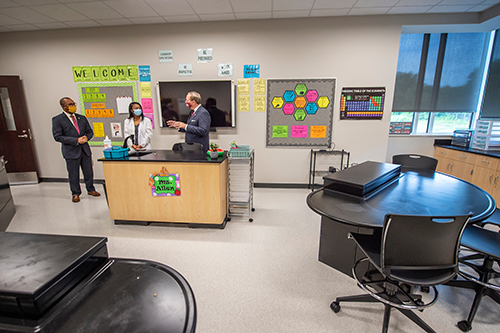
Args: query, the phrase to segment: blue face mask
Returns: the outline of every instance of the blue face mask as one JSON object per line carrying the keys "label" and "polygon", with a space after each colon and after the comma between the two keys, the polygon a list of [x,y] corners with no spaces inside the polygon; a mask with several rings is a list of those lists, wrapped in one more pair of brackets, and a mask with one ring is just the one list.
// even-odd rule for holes
{"label": "blue face mask", "polygon": [[142,110],[140,109],[134,109],[134,114],[137,116],[141,116],[142,112]]}

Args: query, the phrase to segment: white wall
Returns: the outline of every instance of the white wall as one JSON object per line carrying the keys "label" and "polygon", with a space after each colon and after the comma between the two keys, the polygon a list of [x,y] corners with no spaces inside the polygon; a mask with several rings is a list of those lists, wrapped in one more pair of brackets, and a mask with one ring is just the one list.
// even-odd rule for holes
{"label": "white wall", "polygon": [[[358,163],[366,160],[387,161],[388,132],[398,54],[401,26],[416,20],[411,16],[388,17],[382,19],[375,17],[345,17],[275,20],[240,21],[109,27],[9,33],[0,33],[0,75],[20,75],[23,81],[41,175],[46,178],[67,178],[65,165],[60,152],[60,145],[53,140],[51,132],[51,117],[62,111],[57,103],[62,96],[77,98],[77,84],[73,82],[72,66],[97,65],[151,65],[152,83],[161,80],[180,80],[177,71],[177,63],[192,63],[194,75],[186,80],[217,79],[217,64],[231,62],[234,67],[234,79],[243,78],[243,64],[261,64],[261,78],[300,78],[337,77],[334,113],[333,139],[337,148],[351,151],[351,162]],[[226,149],[233,139],[240,144],[249,144],[256,151],[255,178],[256,183],[308,183],[309,149],[299,148],[265,148],[266,114],[261,112],[237,112],[237,128],[220,130],[215,134],[211,134],[210,139]],[[385,113],[382,121],[339,121],[339,102],[341,87],[386,86]],[[161,129],[157,127],[154,131],[152,149],[170,149],[173,143],[183,140],[183,136],[171,129]],[[196,57],[198,48],[213,48],[214,62],[206,64],[197,64]],[[158,50],[171,49],[174,53],[174,63],[158,63]],[[95,161],[95,179],[103,179],[102,164]],[[426,17],[426,24],[440,22],[445,15]],[[103,156],[102,147],[93,149],[94,160]],[[457,24],[457,15],[450,20]]]}
{"label": "white wall", "polygon": [[451,136],[420,136],[398,135],[393,135],[389,137],[389,139],[386,160],[386,162],[391,163],[393,155],[400,154],[405,154],[409,153],[430,156],[434,156],[434,141],[437,139],[442,140],[451,139]]}

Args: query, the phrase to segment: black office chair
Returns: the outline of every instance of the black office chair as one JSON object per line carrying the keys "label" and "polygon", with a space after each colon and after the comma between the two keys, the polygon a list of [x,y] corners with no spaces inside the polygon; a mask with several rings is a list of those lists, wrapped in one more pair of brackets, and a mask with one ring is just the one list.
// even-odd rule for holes
{"label": "black office chair", "polygon": [[[335,313],[340,312],[340,302],[383,302],[385,307],[383,327],[383,333],[388,331],[391,308],[395,308],[427,332],[436,332],[411,310],[421,310],[432,305],[437,301],[438,295],[436,285],[443,284],[454,278],[458,271],[458,253],[461,235],[470,216],[442,217],[399,215],[389,214],[385,216],[383,231],[370,235],[349,233],[349,238],[353,239],[366,257],[358,261],[352,269],[353,275],[359,286],[369,294],[342,297],[338,297],[330,306]],[[434,296],[432,301],[424,303],[421,296],[413,293],[416,286],[425,286],[433,288]],[[369,262],[376,270],[365,272],[364,277],[359,276],[363,262]]]}
{"label": "black office chair", "polygon": [[[473,225],[470,225],[465,228],[461,242],[462,246],[474,253],[460,256],[459,260],[460,268],[459,275],[467,280],[461,280],[455,279],[448,282],[446,285],[475,290],[475,296],[467,319],[457,323],[457,326],[464,332],[469,332],[472,328],[472,322],[476,314],[483,296],[487,296],[500,305],[500,285],[489,283],[492,278],[500,278],[500,271],[495,270],[495,262],[500,266],[500,234],[495,231]],[[463,270],[464,266],[470,267],[469,271]]]}
{"label": "black office chair", "polygon": [[187,143],[183,142],[181,143],[175,143],[172,148],[172,150],[177,151],[191,150],[196,151],[203,151],[203,145],[199,143]]}
{"label": "black office chair", "polygon": [[392,160],[392,164],[397,164],[408,167],[415,168],[424,169],[428,170],[435,171],[438,163],[438,160],[432,157],[422,155],[414,154],[400,154],[398,155],[393,155]]}

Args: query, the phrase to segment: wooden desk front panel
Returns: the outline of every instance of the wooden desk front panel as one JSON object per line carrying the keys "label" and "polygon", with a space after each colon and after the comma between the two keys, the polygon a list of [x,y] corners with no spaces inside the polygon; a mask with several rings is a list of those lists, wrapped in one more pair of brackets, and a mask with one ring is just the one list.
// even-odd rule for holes
{"label": "wooden desk front panel", "polygon": [[[195,223],[210,224],[222,224],[226,216],[227,210],[227,159],[221,163],[193,163],[171,162],[119,162],[107,161],[103,164],[111,220],[121,220],[160,222]],[[162,196],[154,197],[149,182],[149,175],[159,173],[164,165],[170,174],[179,173],[181,194],[178,198],[171,196]]]}

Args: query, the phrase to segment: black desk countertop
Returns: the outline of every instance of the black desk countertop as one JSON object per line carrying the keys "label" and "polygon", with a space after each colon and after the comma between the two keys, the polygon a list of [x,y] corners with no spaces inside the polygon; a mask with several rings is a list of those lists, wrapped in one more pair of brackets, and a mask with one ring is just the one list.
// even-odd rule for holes
{"label": "black desk countertop", "polygon": [[195,333],[197,314],[194,293],[186,279],[174,269],[161,263],[143,260],[108,258],[105,237],[68,236],[1,232],[0,240],[0,332],[38,332],[42,333],[91,332],[150,332]]}
{"label": "black desk countertop", "polygon": [[460,151],[465,152],[477,154],[486,156],[500,158],[500,151],[493,151],[468,148],[458,146],[454,146],[450,144],[443,144],[435,143],[434,146],[439,147],[451,149]]}
{"label": "black desk countertop", "polygon": [[193,151],[187,150],[183,151],[163,150],[153,150],[151,151],[135,152],[128,156],[128,158],[118,159],[111,159],[101,158],[97,161],[104,162],[112,161],[115,162],[180,162],[205,163],[220,163],[227,159],[227,152],[224,152],[224,154],[216,159],[213,159],[208,156],[206,152]]}
{"label": "black desk countertop", "polygon": [[323,216],[339,222],[360,227],[378,228],[383,226],[384,216],[389,213],[416,215],[453,216],[473,213],[472,222],[479,222],[489,217],[496,210],[496,204],[491,195],[474,185],[460,179],[437,172],[419,171],[406,168],[402,168],[402,176],[394,181],[374,195],[367,198],[335,192],[320,190],[310,193],[307,198],[307,204],[315,212]]}

